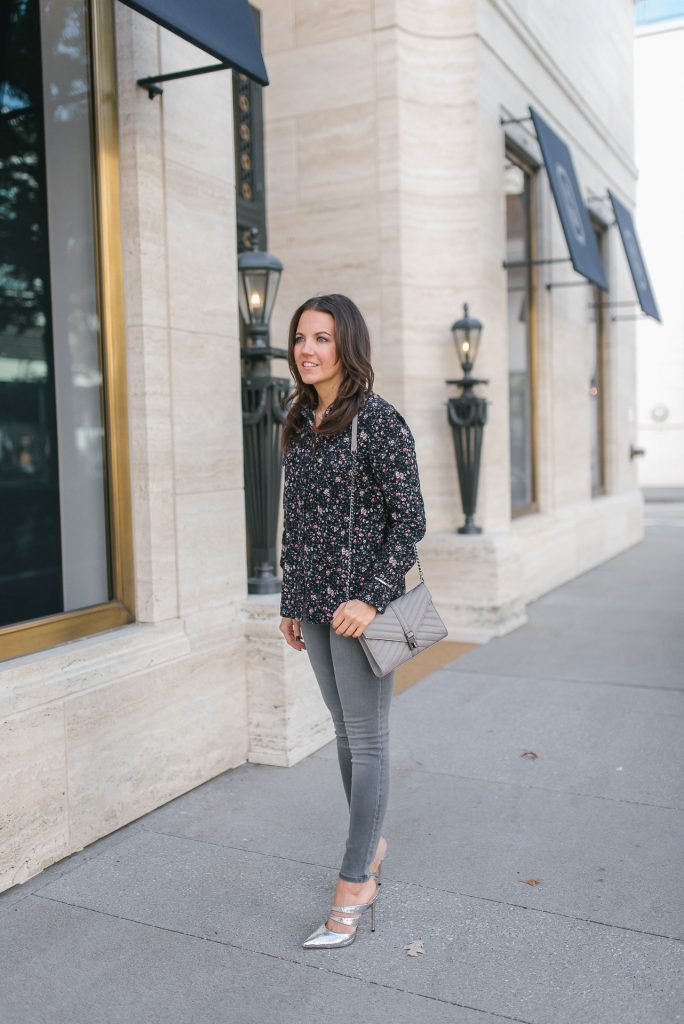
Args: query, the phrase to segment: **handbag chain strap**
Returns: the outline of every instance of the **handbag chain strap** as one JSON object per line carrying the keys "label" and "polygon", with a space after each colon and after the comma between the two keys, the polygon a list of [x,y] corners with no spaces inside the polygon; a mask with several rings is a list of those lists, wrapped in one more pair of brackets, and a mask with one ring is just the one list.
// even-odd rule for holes
{"label": "handbag chain strap", "polygon": [[[352,479],[350,493],[349,530],[348,555],[348,572],[346,596],[348,602],[351,583],[352,561],[352,533],[354,498],[354,494],[356,487],[357,449],[358,417],[356,413],[352,421],[351,441],[352,471],[351,475]],[[422,568],[416,545],[413,545],[421,583],[425,582]]]}

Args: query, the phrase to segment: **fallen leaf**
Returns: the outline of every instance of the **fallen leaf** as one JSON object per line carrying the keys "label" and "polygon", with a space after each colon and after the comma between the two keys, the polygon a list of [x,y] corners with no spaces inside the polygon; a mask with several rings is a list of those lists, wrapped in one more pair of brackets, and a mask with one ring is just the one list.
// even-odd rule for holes
{"label": "fallen leaf", "polygon": [[403,947],[407,952],[407,956],[415,956],[425,953],[424,945],[422,939],[415,939]]}
{"label": "fallen leaf", "polygon": [[533,887],[537,886],[540,882],[542,880],[534,879],[530,879],[526,880],[521,880],[523,883]]}
{"label": "fallen leaf", "polygon": [[539,755],[536,752],[532,751],[525,751],[519,756],[524,757],[528,757],[532,759],[536,759]]}

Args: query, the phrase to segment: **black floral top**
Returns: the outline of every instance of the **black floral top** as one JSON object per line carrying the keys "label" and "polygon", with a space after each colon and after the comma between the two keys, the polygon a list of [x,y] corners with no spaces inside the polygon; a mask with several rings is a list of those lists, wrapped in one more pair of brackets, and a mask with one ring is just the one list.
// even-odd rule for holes
{"label": "black floral top", "polygon": [[[307,421],[303,431],[290,442],[284,456],[284,521],[280,564],[283,571],[280,614],[284,617],[329,624],[338,606],[347,599],[350,490],[352,481],[351,425],[338,434],[329,437],[315,436],[313,410],[302,411]],[[360,599],[383,612],[387,603],[405,592],[405,575],[415,562],[414,544],[425,535],[426,524],[413,436],[402,415],[383,398],[371,391],[359,411],[358,422],[356,482],[352,528],[352,569],[349,599]]]}

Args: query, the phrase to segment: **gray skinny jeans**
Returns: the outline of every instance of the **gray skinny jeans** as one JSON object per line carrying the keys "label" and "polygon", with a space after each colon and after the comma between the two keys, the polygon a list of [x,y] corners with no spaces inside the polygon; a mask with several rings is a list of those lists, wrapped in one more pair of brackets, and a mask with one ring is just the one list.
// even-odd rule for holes
{"label": "gray skinny jeans", "polygon": [[302,621],[300,625],[307,652],[325,703],[331,714],[336,734],[339,765],[350,813],[348,838],[339,876],[344,880],[359,883],[371,877],[368,868],[377,848],[389,796],[389,714],[394,682],[394,671],[380,679],[373,674],[358,639],[338,635],[330,625]]}

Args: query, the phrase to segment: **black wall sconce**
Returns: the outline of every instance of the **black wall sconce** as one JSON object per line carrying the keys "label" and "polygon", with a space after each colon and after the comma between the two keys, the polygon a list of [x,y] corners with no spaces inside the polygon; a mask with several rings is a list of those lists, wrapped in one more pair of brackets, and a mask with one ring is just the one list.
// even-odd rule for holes
{"label": "black wall sconce", "polygon": [[487,419],[487,400],[472,393],[475,386],[488,384],[487,380],[472,378],[472,372],[479,347],[483,324],[469,315],[468,304],[464,304],[464,316],[451,326],[463,374],[460,380],[447,380],[445,384],[458,386],[462,389],[460,395],[447,401],[448,420],[452,429],[462,504],[466,523],[456,531],[463,534],[478,534],[483,531],[474,522],[477,501],[483,432]]}
{"label": "black wall sconce", "polygon": [[270,347],[269,327],[283,266],[279,259],[259,249],[257,228],[251,228],[252,247],[238,255],[238,280],[240,309],[247,335],[247,346],[241,349],[243,364],[242,387],[245,499],[248,546],[248,592],[254,594],[271,594],[280,592],[281,580],[276,574],[276,540],[282,468],[280,452],[280,433],[286,417],[285,402],[291,387],[291,379],[273,376],[271,372],[271,358],[287,359],[287,349]]}

